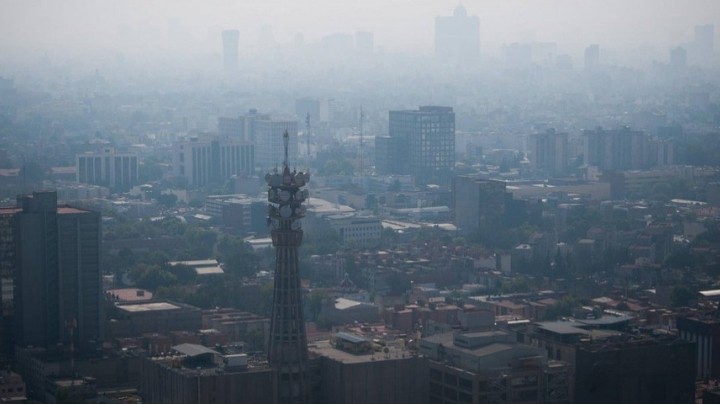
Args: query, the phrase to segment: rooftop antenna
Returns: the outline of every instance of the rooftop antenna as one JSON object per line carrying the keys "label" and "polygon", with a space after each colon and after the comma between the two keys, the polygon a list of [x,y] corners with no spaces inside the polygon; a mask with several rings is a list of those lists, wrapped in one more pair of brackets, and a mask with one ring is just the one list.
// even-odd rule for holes
{"label": "rooftop antenna", "polygon": [[364,113],[362,105],[361,104],[360,111],[359,123],[360,141],[360,176],[364,175],[364,170],[363,149],[364,144],[363,139],[363,131]]}
{"label": "rooftop antenna", "polygon": [[283,136],[284,152],[284,161],[283,163],[284,167],[288,167],[288,152],[289,138],[289,134],[287,130],[286,129]]}
{"label": "rooftop antenna", "polygon": [[307,151],[308,165],[309,167],[310,155],[310,138],[311,128],[310,119],[310,115],[311,114],[307,113],[305,122],[306,126],[307,147]]}

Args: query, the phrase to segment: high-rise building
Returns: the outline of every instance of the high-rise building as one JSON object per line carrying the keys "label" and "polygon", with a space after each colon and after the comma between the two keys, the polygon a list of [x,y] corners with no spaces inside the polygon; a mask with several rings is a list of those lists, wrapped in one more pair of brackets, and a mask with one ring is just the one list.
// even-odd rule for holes
{"label": "high-rise building", "polygon": [[583,131],[585,164],[596,166],[603,170],[629,170],[642,169],[647,166],[647,138],[644,132],[623,127],[616,129],[606,130],[601,128]]}
{"label": "high-rise building", "polygon": [[532,154],[530,160],[532,169],[546,176],[553,177],[563,175],[567,167],[568,155],[568,137],[566,133],[559,133],[552,129],[545,131],[547,132],[530,135],[528,139],[528,146]]}
{"label": "high-rise building", "polygon": [[361,31],[357,31],[355,35],[355,47],[358,55],[364,56],[371,55],[374,51],[374,36],[372,32]]}
{"label": "high-rise building", "polygon": [[677,47],[670,50],[670,66],[675,69],[681,69],[687,66],[687,51],[682,47]]}
{"label": "high-rise building", "polygon": [[76,156],[76,176],[77,182],[104,186],[114,190],[125,191],[138,184],[138,157],[136,153],[121,153],[112,148],[104,148],[101,152],[87,153]]}
{"label": "high-rise building", "polygon": [[701,25],[695,26],[694,32],[695,34],[695,45],[698,51],[705,57],[710,56],[714,50],[714,24],[708,24],[706,25]]}
{"label": "high-rise building", "polygon": [[0,354],[7,356],[12,352],[14,343],[15,299],[14,295],[15,291],[17,260],[16,237],[15,226],[17,214],[21,209],[14,207],[2,207],[0,210],[0,305],[3,305],[0,309]]}
{"label": "high-rise building", "polygon": [[18,196],[17,207],[10,207],[0,210],[7,215],[5,225],[10,224],[13,234],[13,240],[4,240],[3,249],[8,252],[12,243],[15,253],[9,257],[14,261],[15,271],[14,282],[15,286],[13,315],[15,319],[15,345],[22,346],[48,347],[60,343],[73,343],[79,350],[92,349],[101,341],[100,229],[100,213],[64,206],[58,206],[56,192],[37,192],[30,195]]}
{"label": "high-rise building", "polygon": [[306,97],[295,100],[295,112],[297,119],[304,120],[309,113],[311,122],[315,124],[317,123],[330,121],[330,101]]}
{"label": "high-rise building", "polygon": [[[298,153],[298,141],[297,137],[298,125],[297,120],[275,118],[267,114],[259,114],[256,109],[251,109],[247,114],[234,118],[221,117],[218,121],[218,130],[220,137],[225,137],[231,140],[241,140],[251,143],[254,147],[254,160],[253,164],[265,169],[278,166],[281,162],[277,158],[283,154],[282,136],[286,131],[291,135],[289,146],[289,163],[291,167],[296,164]],[[319,105],[316,113],[322,116],[323,110]]]}
{"label": "high-rise building", "polygon": [[491,230],[501,225],[506,208],[506,183],[501,181],[482,179],[469,176],[455,176],[452,181],[452,206],[456,225],[464,232],[473,232],[479,230]]}
{"label": "high-rise building", "polygon": [[250,142],[229,138],[220,137],[209,139],[201,139],[197,137],[193,137],[188,140],[181,140],[173,144],[173,175],[186,178],[188,187],[201,187],[211,183],[222,183],[234,175],[252,173],[254,169],[254,147]]}
{"label": "high-rise building", "polygon": [[288,163],[289,135],[286,131],[282,139],[284,144],[284,159],[282,172],[267,173],[266,178],[268,187],[269,215],[268,219],[272,227],[271,232],[272,241],[276,251],[273,300],[268,358],[269,363],[276,373],[278,391],[277,396],[280,403],[310,402],[311,389],[308,368],[308,353],[298,261],[298,248],[302,241],[303,232],[300,225],[300,220],[305,214],[301,203],[308,198],[308,191],[300,189],[309,181],[309,173],[290,171]]}
{"label": "high-rise building", "polygon": [[600,61],[600,49],[598,44],[594,44],[589,46],[585,50],[584,59],[584,63],[585,69],[591,69],[595,68],[599,65]]}
{"label": "high-rise building", "polygon": [[389,140],[380,137],[375,146],[386,149],[375,152],[381,157],[385,156],[387,162],[394,162],[390,166],[386,165],[384,174],[411,174],[416,176],[416,183],[423,184],[434,178],[449,179],[455,164],[455,116],[452,107],[422,106],[417,110],[389,111]]}
{"label": "high-rise building", "polygon": [[223,50],[223,56],[224,68],[229,71],[237,70],[239,63],[239,30],[225,30],[222,32]]}
{"label": "high-rise building", "polygon": [[438,57],[455,61],[473,59],[479,56],[480,47],[479,18],[476,16],[468,16],[467,11],[462,5],[458,5],[455,9],[452,16],[437,16],[435,20],[435,53]]}
{"label": "high-rise building", "polygon": [[679,337],[690,342],[695,343],[696,347],[697,358],[695,374],[695,378],[698,380],[720,377],[720,320],[713,314],[705,314],[699,313],[692,316],[678,316],[677,321],[677,326]]}

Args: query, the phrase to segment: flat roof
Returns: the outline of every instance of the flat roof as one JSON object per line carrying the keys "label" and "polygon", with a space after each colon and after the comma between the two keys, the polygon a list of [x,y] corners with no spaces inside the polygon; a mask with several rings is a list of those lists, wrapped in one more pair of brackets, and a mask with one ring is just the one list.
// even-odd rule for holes
{"label": "flat roof", "polygon": [[572,335],[590,335],[590,332],[584,329],[579,328],[577,323],[566,321],[553,321],[551,322],[542,322],[536,323],[540,328],[557,334]]}
{"label": "flat roof", "polygon": [[218,264],[217,260],[215,259],[206,259],[204,260],[200,260],[178,261],[173,261],[168,263],[171,265],[176,265],[180,264],[190,266],[217,266]]}
{"label": "flat roof", "polygon": [[335,308],[340,310],[347,309],[363,304],[361,302],[348,299],[344,298],[337,298],[335,302]]}
{"label": "flat roof", "polygon": [[707,290],[703,291],[698,292],[703,296],[708,297],[719,297],[720,295],[720,290]]}
{"label": "flat roof", "polygon": [[219,354],[219,353],[202,345],[189,343],[186,343],[170,347],[176,351],[189,357],[193,357],[205,354]]}
{"label": "flat roof", "polygon": [[106,293],[116,296],[119,300],[124,301],[144,301],[151,300],[153,296],[152,292],[143,289],[135,288],[123,288],[121,289],[110,289],[106,290]]}
{"label": "flat roof", "polygon": [[71,207],[58,207],[57,209],[57,213],[60,214],[72,214],[85,213],[89,212],[89,211]]}
{"label": "flat roof", "polygon": [[126,311],[135,313],[138,312],[160,311],[178,309],[182,307],[166,302],[157,302],[153,303],[139,304],[117,305],[118,308]]}
{"label": "flat roof", "polygon": [[358,335],[346,332],[339,332],[334,334],[335,337],[348,341],[352,343],[358,343],[367,342],[368,340]]}
{"label": "flat roof", "polygon": [[208,266],[206,267],[197,267],[196,266],[195,271],[197,275],[207,275],[224,274],[224,270],[221,267],[217,266]]}

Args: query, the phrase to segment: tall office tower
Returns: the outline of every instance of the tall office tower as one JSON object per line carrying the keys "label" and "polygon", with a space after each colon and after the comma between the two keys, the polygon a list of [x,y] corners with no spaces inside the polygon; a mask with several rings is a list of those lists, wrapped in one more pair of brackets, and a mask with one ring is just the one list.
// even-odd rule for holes
{"label": "tall office tower", "polygon": [[222,32],[223,50],[223,54],[224,68],[228,71],[233,71],[238,69],[239,63],[239,30],[225,30]]}
{"label": "tall office tower", "polygon": [[448,179],[455,165],[455,116],[452,107],[422,106],[417,110],[389,111],[389,134],[390,140],[386,143],[388,150],[383,152],[388,156],[388,160],[397,162],[385,174],[413,174],[416,178],[416,183],[423,184],[435,176]]}
{"label": "tall office tower", "polygon": [[479,18],[476,16],[468,16],[466,9],[461,5],[457,5],[452,16],[438,16],[435,20],[435,53],[438,57],[455,61],[473,59],[479,56],[480,47]]}
{"label": "tall office tower", "polygon": [[186,178],[188,187],[201,187],[211,183],[223,183],[235,174],[249,174],[253,172],[255,155],[254,148],[251,142],[227,138],[217,138],[201,139],[197,137],[192,137],[188,140],[177,141],[173,145],[173,175]]}
{"label": "tall office tower", "polygon": [[670,65],[673,69],[678,70],[686,67],[687,63],[687,51],[682,47],[677,47],[670,50]]}
{"label": "tall office tower", "polygon": [[647,147],[647,138],[644,132],[623,127],[618,129],[605,130],[601,128],[583,131],[584,145],[584,163],[598,167],[602,170],[633,170],[646,168],[648,161],[646,157]]}
{"label": "tall office tower", "polygon": [[6,213],[14,210],[12,221],[15,249],[15,336],[15,345],[47,347],[62,343],[73,343],[79,350],[93,350],[101,340],[100,213],[64,206],[57,206],[57,192],[37,192],[30,195],[18,196],[17,207],[3,209]]}
{"label": "tall office tower", "polygon": [[308,191],[300,189],[309,181],[309,173],[290,171],[288,163],[289,135],[286,130],[282,138],[284,146],[284,160],[281,173],[275,171],[264,176],[268,185],[269,217],[272,241],[276,251],[276,259],[268,361],[277,374],[278,388],[278,403],[301,403],[310,402],[310,391],[308,373],[308,358],[307,345],[298,262],[298,248],[302,241],[303,232],[301,228],[300,220],[305,214],[301,203],[308,198]]}
{"label": "tall office tower", "polygon": [[115,151],[113,148],[104,148],[101,152],[87,153],[76,156],[76,176],[77,182],[105,186],[117,191],[125,191],[138,184],[138,157],[136,153],[123,153]]}
{"label": "tall office tower", "polygon": [[553,177],[563,175],[567,167],[568,153],[568,138],[567,133],[557,133],[554,129],[550,129],[543,133],[534,134],[529,136],[529,148],[532,154],[530,161],[532,169],[546,176]]}
{"label": "tall office tower", "polygon": [[507,197],[506,192],[506,183],[501,181],[482,179],[469,176],[455,176],[452,181],[452,205],[455,223],[463,232],[490,231],[501,225],[506,208],[505,203]]}
{"label": "tall office tower", "polygon": [[695,26],[695,45],[697,49],[703,57],[707,57],[711,55],[714,50],[714,25],[710,24],[706,25],[701,25]]}
{"label": "tall office tower", "polygon": [[585,50],[584,59],[584,63],[585,69],[591,69],[595,68],[599,65],[600,61],[600,52],[599,45],[594,44],[589,46]]}
{"label": "tall office tower", "polygon": [[14,344],[14,328],[15,302],[14,298],[15,282],[15,276],[17,263],[16,248],[16,236],[15,227],[16,215],[20,210],[16,207],[0,207],[0,318],[0,355],[10,357]]}
{"label": "tall office tower", "polygon": [[357,31],[355,35],[355,47],[358,55],[365,56],[372,55],[374,51],[374,36],[372,32],[361,31]]}

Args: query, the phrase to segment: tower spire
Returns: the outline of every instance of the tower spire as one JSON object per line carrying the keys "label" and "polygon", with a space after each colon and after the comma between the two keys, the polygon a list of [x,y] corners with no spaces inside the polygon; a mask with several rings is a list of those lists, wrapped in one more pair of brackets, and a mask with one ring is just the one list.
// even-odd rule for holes
{"label": "tower spire", "polygon": [[284,161],[283,163],[284,167],[288,167],[288,152],[289,138],[289,134],[287,130],[286,129],[283,136],[284,152]]}
{"label": "tower spire", "polygon": [[278,383],[276,403],[311,403],[310,379],[308,373],[307,339],[303,314],[302,295],[298,259],[298,248],[302,241],[303,233],[300,220],[304,215],[305,211],[301,204],[308,199],[308,191],[303,189],[311,176],[306,172],[290,171],[288,167],[288,147],[289,135],[286,130],[283,136],[284,146],[284,167],[281,173],[268,173],[265,177],[268,187],[268,224],[272,226],[271,232],[272,242],[276,252],[273,297],[268,354],[268,362],[274,370]]}

